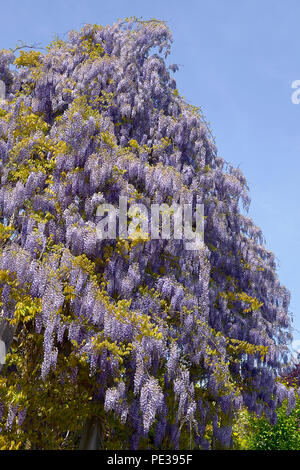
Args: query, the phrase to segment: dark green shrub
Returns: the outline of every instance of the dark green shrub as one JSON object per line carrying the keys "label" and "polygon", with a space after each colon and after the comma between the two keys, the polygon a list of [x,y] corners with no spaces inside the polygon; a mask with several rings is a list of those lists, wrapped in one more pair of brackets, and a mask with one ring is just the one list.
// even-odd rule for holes
{"label": "dark green shrub", "polygon": [[265,417],[257,418],[256,416],[250,415],[247,411],[243,410],[240,414],[239,418],[234,427],[234,446],[236,449],[253,450],[300,450],[300,400],[297,398],[297,406],[287,415],[287,402],[285,401],[281,407],[277,411],[278,420],[275,425],[270,424]]}

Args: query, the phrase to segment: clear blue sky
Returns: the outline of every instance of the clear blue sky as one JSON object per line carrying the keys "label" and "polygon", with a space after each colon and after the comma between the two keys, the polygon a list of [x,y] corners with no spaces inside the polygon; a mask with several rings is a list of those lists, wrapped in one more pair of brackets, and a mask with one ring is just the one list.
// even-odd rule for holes
{"label": "clear blue sky", "polygon": [[263,229],[269,249],[275,252],[278,259],[280,280],[290,289],[292,296],[291,310],[294,315],[294,336],[300,351],[300,298],[298,274],[300,263],[300,224],[299,217],[300,183],[300,106],[291,103],[291,82],[300,79],[299,27],[300,17],[300,2],[295,0],[152,0],[147,2],[140,0],[53,0],[49,1],[31,0],[11,0],[0,4],[0,48],[13,47],[17,41],[36,42],[46,45],[56,35],[63,36],[69,29],[78,29],[85,23],[109,24],[118,19],[134,15],[139,17],[165,19],[173,34],[174,42],[170,61],[181,65],[176,75],[179,90],[191,103],[201,106],[211,124],[221,156],[241,168],[248,180],[252,199],[250,214],[258,225]]}

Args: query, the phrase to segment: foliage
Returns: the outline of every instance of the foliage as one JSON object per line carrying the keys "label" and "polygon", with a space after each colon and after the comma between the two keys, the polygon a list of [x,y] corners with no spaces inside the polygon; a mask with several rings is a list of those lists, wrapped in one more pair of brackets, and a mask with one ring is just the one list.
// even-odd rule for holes
{"label": "foliage", "polygon": [[281,378],[283,382],[287,385],[291,387],[300,387],[300,363],[298,363],[289,368],[288,372],[283,373]]}
{"label": "foliage", "polygon": [[258,417],[244,410],[239,413],[239,418],[235,424],[233,433],[235,448],[245,450],[300,450],[300,400],[297,398],[297,404],[288,414],[288,403],[286,399],[283,404],[277,411],[277,423],[272,425],[265,417]]}

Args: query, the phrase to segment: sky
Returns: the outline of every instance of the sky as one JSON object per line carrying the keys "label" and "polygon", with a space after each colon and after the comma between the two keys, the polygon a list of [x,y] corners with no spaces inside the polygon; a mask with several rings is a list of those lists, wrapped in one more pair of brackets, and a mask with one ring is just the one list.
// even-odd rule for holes
{"label": "sky", "polygon": [[292,292],[290,310],[293,317],[294,346],[300,350],[300,290],[298,286],[298,271],[300,264],[300,225],[298,204],[300,200],[300,104],[292,103],[292,83],[300,78],[299,30],[300,2],[296,0],[160,0],[143,1],[133,0],[55,0],[48,1],[32,0],[0,0],[0,48],[13,48],[18,40],[45,46],[56,36],[64,38],[70,29],[80,29],[85,23],[110,24],[121,18],[132,16],[165,20],[173,35],[173,47],[168,61],[180,65],[175,76],[180,93],[192,104],[201,107],[216,138],[219,155],[241,169],[247,178],[252,201],[249,214],[263,231],[267,248],[275,253],[278,263],[279,280]]}

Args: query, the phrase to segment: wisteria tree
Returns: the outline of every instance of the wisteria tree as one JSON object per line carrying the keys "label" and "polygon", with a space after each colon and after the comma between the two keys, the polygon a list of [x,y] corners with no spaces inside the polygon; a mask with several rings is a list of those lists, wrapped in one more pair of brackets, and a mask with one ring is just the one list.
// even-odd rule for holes
{"label": "wisteria tree", "polygon": [[[66,41],[54,40],[44,52],[20,50],[17,56],[10,50],[0,51],[0,80],[5,83],[6,97],[0,108],[0,236],[1,242],[0,263],[1,313],[2,329],[11,342],[0,377],[1,449],[77,448],[91,445],[88,441],[93,425],[97,431],[95,447],[119,449],[223,448],[232,446],[231,427],[234,413],[243,406],[276,422],[276,408],[287,397],[292,405],[294,392],[285,388],[276,378],[287,352],[287,344],[290,339],[289,294],[277,279],[275,257],[265,248],[262,233],[245,214],[249,204],[247,184],[242,172],[221,159],[199,108],[190,105],[178,92],[173,75],[177,67],[166,62],[171,43],[171,34],[163,21],[128,19],[109,26],[85,25],[80,32],[71,31]],[[97,207],[104,202],[118,207],[120,195],[143,205],[180,203],[203,204],[205,209],[205,247],[195,251],[185,250],[184,240],[139,238],[110,240],[97,237]]]}

